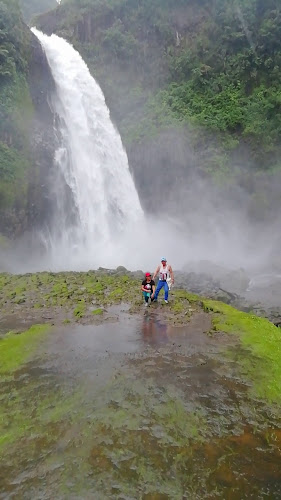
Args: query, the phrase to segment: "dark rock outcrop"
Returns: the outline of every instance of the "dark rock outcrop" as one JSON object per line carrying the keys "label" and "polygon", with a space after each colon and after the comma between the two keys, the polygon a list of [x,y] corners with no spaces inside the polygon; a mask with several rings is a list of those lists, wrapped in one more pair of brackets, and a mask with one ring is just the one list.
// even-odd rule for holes
{"label": "dark rock outcrop", "polygon": [[27,221],[28,229],[42,226],[48,217],[50,210],[51,201],[49,193],[49,177],[53,165],[55,152],[57,145],[57,140],[54,128],[54,116],[51,107],[51,99],[52,95],[55,90],[55,84],[48,63],[46,56],[37,38],[31,32],[30,45],[30,55],[28,75],[28,81],[30,93],[34,108],[34,114],[31,126],[30,135],[30,146],[33,165],[34,177],[30,180],[28,198]]}
{"label": "dark rock outcrop", "polygon": [[[55,84],[44,52],[37,38],[21,20],[22,44],[21,50],[24,55],[25,69],[18,72],[22,87],[12,104],[21,116],[19,121],[7,108],[6,114],[11,113],[10,122],[13,133],[9,142],[2,136],[2,143],[15,148],[14,150],[19,156],[19,164],[21,163],[23,179],[16,178],[13,189],[19,191],[13,204],[2,204],[0,211],[0,234],[12,240],[20,237],[35,228],[44,225],[50,211],[51,202],[49,196],[49,176],[53,165],[55,152],[57,144],[53,123],[54,119],[50,104],[52,94],[55,90]],[[22,183],[26,184],[26,189],[19,187]],[[16,142],[20,143],[19,147],[15,146]]]}

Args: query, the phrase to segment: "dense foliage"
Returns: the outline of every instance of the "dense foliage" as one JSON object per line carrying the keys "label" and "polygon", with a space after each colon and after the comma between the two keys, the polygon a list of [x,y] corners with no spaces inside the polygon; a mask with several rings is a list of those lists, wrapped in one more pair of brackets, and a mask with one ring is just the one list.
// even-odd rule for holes
{"label": "dense foliage", "polygon": [[21,18],[20,10],[17,0],[13,0],[9,1],[5,0],[1,0],[0,5],[0,72],[1,84],[3,84],[5,78],[11,78],[15,77],[16,72],[24,72],[26,69],[26,33]]}
{"label": "dense foliage", "polygon": [[[279,142],[281,131],[281,8],[279,0],[195,0],[65,0],[57,10],[57,22],[55,30],[70,39],[84,55],[89,65],[101,81],[111,108],[118,121],[126,141],[134,141],[152,133],[159,133],[159,128],[179,124],[192,123],[216,134],[222,132],[223,143],[226,149],[232,148],[242,140],[247,142],[260,166],[273,166],[278,162]],[[48,20],[41,18],[43,27],[48,25]]]}
{"label": "dense foliage", "polygon": [[17,0],[1,0],[0,5],[0,209],[11,206],[23,207],[26,202],[25,194],[27,189],[29,160],[28,143],[28,121],[32,113],[32,106],[27,83],[29,35],[28,31],[22,22],[20,9]]}
{"label": "dense foliage", "polygon": [[200,122],[215,130],[238,132],[248,137],[252,136],[267,149],[272,149],[281,135],[281,13],[280,4],[276,1],[261,2],[257,0],[250,0],[241,2],[216,1],[213,16],[205,22],[195,47],[187,47],[176,57],[172,57],[170,67],[172,83],[162,95],[162,100],[180,120],[193,116]]}
{"label": "dense foliage", "polygon": [[[136,170],[138,147],[145,151],[163,133],[170,132],[170,145],[176,135],[194,149],[199,168],[215,179],[237,179],[254,197],[254,206],[259,205],[262,213],[272,197],[271,191],[260,190],[261,181],[260,172],[269,171],[270,175],[280,171],[281,103],[281,6],[279,0],[155,0],[62,0],[55,10],[39,16],[36,25],[44,31],[57,33],[72,42],[86,60],[91,70],[102,86],[114,120],[117,124],[129,153],[132,167]],[[28,62],[28,31],[23,24],[17,0],[0,0],[0,187],[2,204],[13,206],[25,197],[28,162],[28,120],[33,112],[26,81]],[[42,8],[50,9],[52,0],[45,0],[34,5],[31,0],[20,0],[27,19]],[[158,157],[147,160],[148,172]],[[178,159],[176,150],[172,157],[175,165]],[[252,167],[251,174],[244,167],[245,163]],[[142,167],[143,157],[141,153],[138,168]],[[277,190],[274,198],[281,200]],[[165,169],[171,168],[168,160]]]}

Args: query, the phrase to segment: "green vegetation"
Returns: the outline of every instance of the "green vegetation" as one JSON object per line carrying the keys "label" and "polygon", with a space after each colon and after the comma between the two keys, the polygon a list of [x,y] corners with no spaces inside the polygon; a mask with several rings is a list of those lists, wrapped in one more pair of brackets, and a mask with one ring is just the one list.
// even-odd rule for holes
{"label": "green vegetation", "polygon": [[13,207],[20,209],[25,208],[27,199],[27,189],[29,181],[30,158],[29,149],[29,127],[33,114],[33,107],[30,96],[27,81],[29,54],[30,33],[22,21],[20,9],[17,0],[8,1],[4,0],[0,4],[0,211]]}
{"label": "green vegetation", "polygon": [[[86,59],[92,71],[101,81],[112,110],[118,121],[126,143],[138,141],[157,133],[163,128],[178,127],[192,124],[201,135],[206,131],[218,137],[221,150],[229,153],[242,142],[247,142],[260,166],[274,166],[278,161],[281,131],[280,107],[281,103],[281,10],[278,0],[263,2],[259,0],[215,0],[197,2],[193,0],[153,0],[104,0],[65,0],[58,9],[56,31],[71,39]],[[48,17],[41,16],[39,23],[48,25]],[[196,143],[197,132],[193,138]],[[79,22],[79,30],[75,28]]]}
{"label": "green vegetation", "polygon": [[[214,330],[239,335],[242,344],[247,350],[241,356],[239,363],[242,367],[243,374],[246,378],[250,378],[254,384],[254,391],[258,396],[271,401],[281,401],[280,387],[281,385],[281,337],[280,330],[267,320],[256,316],[239,311],[225,304],[209,300],[203,300],[205,310],[215,313],[213,319]],[[229,354],[231,357],[231,350]]]}
{"label": "green vegetation", "polygon": [[[237,182],[253,196],[249,212],[260,217],[268,210],[271,200],[266,187],[260,188],[259,175],[262,170],[273,178],[280,176],[281,96],[281,14],[279,0],[205,0],[64,0],[55,10],[38,16],[36,25],[44,30],[51,29],[71,41],[88,63],[90,69],[102,86],[114,120],[117,124],[129,153],[132,166],[137,162],[139,148],[148,148],[161,134],[166,132],[181,138],[198,157],[198,169],[224,187],[226,183]],[[18,0],[2,0],[0,7],[0,211],[12,208],[25,210],[27,188],[31,175],[30,168],[31,164],[28,137],[33,110],[27,85],[30,33],[22,21]],[[25,19],[56,5],[54,0],[20,0]],[[250,173],[245,171],[245,149],[248,163],[254,167]],[[277,193],[276,202],[280,203]]]}
{"label": "green vegetation", "polygon": [[[39,312],[45,308],[62,308],[67,311],[72,311],[74,317],[77,319],[87,316],[98,315],[102,313],[104,306],[109,306],[113,304],[124,302],[133,303],[140,303],[142,299],[139,289],[139,280],[126,274],[121,276],[118,271],[110,273],[94,271],[86,273],[62,272],[57,274],[44,272],[35,274],[20,275],[0,274],[0,307],[11,309],[22,304],[26,307],[31,307]],[[92,304],[94,300],[96,306],[94,312],[92,309]]]}
{"label": "green vegetation", "polygon": [[[183,396],[173,385],[166,387],[159,387],[156,381],[152,379],[146,380],[144,376],[145,370],[143,366],[143,371],[139,373],[139,381],[131,370],[131,378],[125,375],[119,377],[104,388],[106,399],[100,395],[97,410],[89,422],[87,434],[95,439],[90,452],[89,462],[97,481],[100,476],[108,479],[103,483],[110,486],[103,486],[103,493],[110,495],[111,488],[110,484],[116,483],[124,495],[130,495],[129,489],[139,490],[139,485],[143,485],[143,489],[148,496],[153,495],[157,491],[158,495],[170,495],[178,499],[184,484],[188,484],[186,469],[192,455],[192,446],[202,444],[207,435],[208,426],[206,420],[200,412],[188,409]],[[171,465],[174,464],[177,481],[170,475]]]}
{"label": "green vegetation", "polygon": [[34,325],[28,330],[20,334],[16,334],[12,332],[0,340],[0,357],[1,361],[0,368],[0,374],[8,374],[13,372],[26,362],[33,354],[42,338],[42,334],[46,332],[50,327],[49,325]]}
{"label": "green vegetation", "polygon": [[[253,197],[249,211],[261,218],[268,209],[271,200],[266,187],[260,189],[259,176],[261,170],[274,178],[280,176],[281,96],[281,13],[278,0],[234,0],[172,0],[64,0],[53,12],[42,14],[35,23],[44,30],[50,27],[73,43],[88,63],[90,69],[101,84],[114,119],[117,123],[129,152],[133,168],[137,147],[146,148],[163,132],[168,131],[182,138],[199,157],[199,168],[217,183],[237,182],[250,192]],[[33,109],[27,85],[30,33],[22,21],[18,0],[2,0],[0,7],[0,211],[12,208],[25,210],[27,189],[31,175],[31,162],[28,138]],[[57,4],[53,0],[21,0],[21,6],[26,19]],[[245,173],[243,153],[246,147],[249,164],[259,168]]]}
{"label": "green vegetation", "polygon": [[84,299],[82,299],[78,301],[78,304],[76,308],[75,308],[73,313],[75,317],[82,318],[84,316],[86,308]]}
{"label": "green vegetation", "polygon": [[[100,316],[107,317],[106,309],[115,304],[129,304],[131,314],[139,313],[143,300],[140,291],[141,278],[125,270],[122,275],[118,269],[114,271],[93,271],[85,273],[66,272],[58,273],[43,273],[19,275],[0,274],[0,306],[3,313],[19,315],[28,313],[35,318],[42,318],[44,309],[48,311],[47,319],[51,309],[51,318],[60,324],[84,321],[91,322]],[[227,305],[200,297],[182,290],[172,290],[169,305],[160,303],[149,308],[156,313],[160,312],[163,321],[175,326],[184,326],[188,323],[193,314],[203,309],[213,313],[213,330],[234,334],[239,342],[241,341],[242,350],[238,362],[242,374],[253,383],[253,390],[258,396],[271,401],[279,401],[281,379],[280,330],[267,320],[241,312]],[[24,359],[30,349],[29,344],[40,338],[36,329],[21,335],[13,335],[0,345],[0,353],[6,347],[12,353],[9,358],[9,364],[14,362],[16,367],[20,359]],[[9,346],[15,346],[15,352],[11,351]],[[60,318],[63,311],[65,320]],[[21,348],[27,344],[26,350]]]}
{"label": "green vegetation", "polygon": [[[125,493],[129,492],[129,487],[138,488],[138,483],[145,483],[145,491],[153,493],[158,487],[163,494],[181,491],[181,483],[187,483],[186,467],[193,455],[193,447],[202,446],[207,435],[208,424],[200,411],[189,410],[185,404],[182,394],[177,392],[173,386],[158,388],[156,383],[143,377],[136,378],[132,369],[128,372],[118,373],[108,381],[104,381],[100,389],[93,384],[83,385],[76,380],[76,386],[70,390],[70,384],[60,379],[60,388],[56,376],[44,383],[44,388],[39,391],[35,381],[29,379],[28,382],[1,394],[0,423],[1,436],[0,441],[0,458],[1,464],[8,458],[16,469],[30,454],[31,449],[36,460],[40,449],[41,455],[47,453],[45,467],[54,470],[60,451],[53,444],[60,443],[64,450],[64,466],[60,471],[60,480],[54,482],[57,495],[69,491],[65,484],[72,475],[73,459],[79,454],[78,468],[79,474],[74,477],[80,477],[81,467],[86,471],[86,483],[94,481],[91,489],[95,493],[110,494],[112,482],[119,483],[118,489]],[[72,486],[72,492],[76,495],[85,489],[85,476],[81,485],[78,478]],[[170,459],[174,462],[178,481],[169,476]],[[160,469],[162,484],[158,486]],[[142,458],[149,453],[150,461]],[[10,458],[16,447],[18,451]],[[107,479],[102,486],[103,478]]]}
{"label": "green vegetation", "polygon": [[253,384],[253,390],[254,394],[262,398],[271,402],[281,402],[280,388],[281,384],[281,334],[278,328],[266,319],[242,312],[224,303],[205,299],[181,290],[174,291],[174,299],[170,306],[176,321],[180,315],[183,323],[183,317],[186,321],[190,318],[189,309],[189,304],[197,307],[202,305],[205,311],[213,313],[213,317],[212,321],[214,330],[219,332],[230,333],[239,338],[243,347],[238,360],[235,349],[229,349],[227,356],[231,358],[234,357],[240,367],[240,371],[247,381],[249,378]]}
{"label": "green vegetation", "polygon": [[102,308],[99,308],[94,310],[92,312],[93,315],[102,315],[104,311],[103,310]]}
{"label": "green vegetation", "polygon": [[[280,457],[280,392],[281,376],[280,331],[266,320],[236,310],[229,306],[180,290],[172,289],[170,305],[150,305],[151,318],[172,321],[176,318],[185,318],[185,325],[193,312],[211,314],[213,323],[213,338],[206,337],[206,343],[198,353],[192,344],[188,350],[188,339],[177,345],[182,329],[171,328],[170,338],[155,348],[150,344],[139,352],[123,355],[111,353],[108,358],[80,346],[79,338],[71,345],[66,337],[64,348],[61,328],[51,336],[40,350],[39,346],[51,325],[35,325],[23,333],[8,332],[0,341],[0,467],[2,471],[1,484],[3,491],[13,492],[14,478],[25,468],[32,476],[20,484],[19,495],[26,496],[32,487],[35,497],[45,486],[45,479],[48,474],[50,495],[55,498],[72,495],[86,498],[90,493],[96,497],[130,496],[132,490],[148,497],[189,498],[226,497],[230,487],[259,494],[261,482],[255,476],[265,469],[266,488],[276,472]],[[100,271],[84,273],[40,273],[17,276],[0,273],[0,306],[10,318],[39,313],[31,307],[39,303],[50,313],[54,321],[61,325],[62,311],[67,311],[71,319],[64,320],[63,324],[85,319],[73,316],[74,303],[94,324],[96,314],[106,313],[104,306],[124,302],[139,306],[142,300],[140,289],[141,276],[124,270]],[[148,317],[148,310],[131,325],[139,324]],[[34,462],[40,471],[34,477]],[[67,337],[70,327],[65,326],[63,333]],[[251,467],[245,461],[245,454],[250,457]],[[92,302],[103,305],[92,310]],[[23,296],[25,304],[14,302]]]}
{"label": "green vegetation", "polygon": [[26,29],[21,19],[21,15],[18,2],[15,0],[8,1],[6,0],[2,0],[0,7],[0,40],[1,44],[0,57],[0,78],[1,86],[5,79],[14,78],[17,72],[25,72],[27,69],[27,56],[28,40],[26,36]]}
{"label": "green vegetation", "polygon": [[[82,396],[78,394],[67,394],[67,391],[54,390],[53,386],[45,387],[43,392],[39,391],[36,382],[30,381],[28,385],[17,388],[9,385],[10,391],[4,386],[1,395],[0,422],[0,458],[4,457],[9,447],[20,440],[28,437],[35,440],[39,433],[43,436],[44,442],[44,446],[50,445],[53,441],[55,435],[62,430],[66,418],[69,417],[69,412],[74,410],[78,407]],[[55,423],[59,424],[55,430]]]}

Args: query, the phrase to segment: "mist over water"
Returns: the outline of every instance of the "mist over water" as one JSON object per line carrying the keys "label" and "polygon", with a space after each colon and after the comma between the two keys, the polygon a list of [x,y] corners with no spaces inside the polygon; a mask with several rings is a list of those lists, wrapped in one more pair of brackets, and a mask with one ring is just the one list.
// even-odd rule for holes
{"label": "mist over water", "polygon": [[[56,154],[50,189],[53,201],[53,210],[49,225],[40,232],[28,236],[28,243],[18,247],[13,258],[6,258],[6,269],[13,272],[23,272],[43,270],[85,270],[106,267],[112,268],[122,265],[129,269],[153,270],[163,255],[175,269],[181,269],[186,263],[207,260],[232,269],[242,267],[254,274],[267,268],[271,258],[274,238],[278,238],[278,231],[254,226],[245,216],[246,211],[245,196],[240,192],[234,200],[221,200],[210,188],[206,179],[183,178],[183,192],[171,189],[170,198],[157,215],[151,216],[144,203],[142,208],[129,168],[127,156],[118,132],[112,124],[102,91],[90,73],[79,53],[68,43],[56,35],[48,36],[32,28],[44,48],[56,85],[56,92],[51,102],[55,117],[55,124],[59,145]],[[150,193],[153,203],[158,201]],[[172,180],[172,167],[170,174]]]}
{"label": "mist over water", "polygon": [[82,270],[99,267],[114,267],[121,265],[134,269],[155,266],[161,254],[169,253],[175,265],[181,266],[185,259],[190,253],[190,244],[186,245],[186,238],[177,222],[170,220],[165,216],[156,220],[144,214],[128,165],[127,157],[119,134],[113,125],[101,89],[90,74],[85,62],[69,43],[56,35],[48,36],[33,28],[33,32],[39,39],[45,51],[56,85],[56,93],[52,100],[52,107],[56,117],[55,125],[60,145],[56,152],[55,161],[56,169],[52,178],[52,193],[54,201],[53,214],[49,227],[42,230],[39,236],[45,252],[39,259],[34,255],[31,262],[26,263],[27,269]]}
{"label": "mist over water", "polygon": [[38,37],[45,51],[56,85],[56,94],[53,98],[52,106],[56,117],[56,127],[60,146],[57,150],[55,158],[56,171],[53,176],[52,184],[54,202],[53,217],[47,232],[42,237],[56,266],[62,266],[66,259],[81,252],[87,254],[95,252],[102,254],[115,236],[121,235],[133,225],[142,221],[143,213],[128,165],[127,155],[122,145],[120,136],[112,124],[102,91],[92,76],[80,55],[69,43],[55,35],[47,36],[33,28],[33,33]]}

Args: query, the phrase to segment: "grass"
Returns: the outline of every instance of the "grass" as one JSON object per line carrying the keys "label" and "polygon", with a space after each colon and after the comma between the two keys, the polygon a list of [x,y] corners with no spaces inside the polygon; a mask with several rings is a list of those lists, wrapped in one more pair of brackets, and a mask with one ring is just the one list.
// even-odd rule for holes
{"label": "grass", "polygon": [[0,357],[1,361],[0,370],[0,374],[6,374],[14,372],[16,370],[29,359],[36,349],[39,343],[42,339],[42,335],[50,328],[50,325],[33,325],[30,329],[20,334],[16,334],[11,332],[4,337],[0,342]]}
{"label": "grass", "polygon": [[92,311],[93,316],[94,315],[102,315],[103,313],[103,309],[101,308],[99,308]]}
{"label": "grass", "polygon": [[[71,479],[77,476],[82,477],[86,488],[90,483],[95,495],[112,495],[112,484],[119,485],[114,495],[130,496],[131,491],[142,491],[147,498],[182,498],[187,491],[190,498],[200,497],[209,477],[213,480],[214,471],[206,467],[205,441],[213,443],[218,433],[231,433],[229,419],[220,413],[224,396],[219,396],[215,408],[211,411],[195,395],[193,400],[190,393],[186,359],[183,355],[178,375],[185,374],[180,389],[176,376],[170,382],[161,376],[161,369],[166,373],[176,368],[179,356],[172,355],[168,361],[158,353],[153,359],[154,367],[152,371],[147,358],[133,358],[124,368],[107,374],[102,383],[85,380],[85,386],[77,380],[78,386],[61,375],[60,371],[48,374],[51,379],[40,377],[23,377],[23,370],[17,380],[2,384],[3,390],[0,396],[0,457],[4,463],[13,463],[15,470],[21,470],[27,456],[51,465],[60,463],[62,452],[64,457],[63,471],[57,469],[59,474],[65,474],[66,488],[64,496],[69,496],[68,483],[72,495],[87,497],[88,491],[80,490],[80,481]],[[187,323],[186,311],[192,309],[212,314],[213,327],[216,331],[235,336],[243,346],[239,360],[234,348],[222,352],[230,357],[234,355],[237,368],[252,385],[253,394],[271,402],[280,401],[281,374],[280,331],[266,320],[236,310],[225,304],[200,297],[182,290],[173,290],[169,306],[162,306],[169,319],[180,318]],[[0,295],[5,298],[9,292],[9,304],[14,304],[14,289],[25,294],[27,302],[31,296],[46,303],[47,294],[60,307],[60,299],[68,293],[70,319],[64,319],[64,325],[80,318],[72,313],[76,305],[78,315],[88,310],[94,315],[103,314],[103,303],[124,300],[128,302],[142,301],[139,281],[131,277],[125,279],[92,273],[40,273],[36,275],[16,276],[0,275],[3,285]],[[14,372],[32,358],[49,325],[36,325],[19,335],[11,332],[0,341],[0,375]],[[256,410],[256,398],[249,398],[246,392],[247,405],[244,413],[240,410],[246,402],[242,399],[237,401],[237,418],[240,423],[246,415],[247,423],[261,417],[261,412]],[[93,298],[97,304],[90,310]],[[196,484],[200,475],[200,487]],[[63,480],[59,477],[58,488]]]}
{"label": "grass", "polygon": [[[68,322],[78,321],[83,318],[102,315],[108,305],[124,302],[131,305],[130,313],[139,313],[139,307],[142,302],[142,296],[140,292],[140,281],[124,269],[124,276],[114,271],[106,272],[101,270],[83,273],[78,272],[44,273],[21,275],[0,274],[0,307],[5,308],[7,314],[15,311],[19,314],[30,309],[34,310],[49,307],[64,311]],[[165,307],[165,317],[166,321],[175,325],[183,325],[187,324],[192,313],[203,309],[213,314],[213,326],[215,330],[237,335],[245,352],[238,360],[240,371],[244,377],[252,382],[255,394],[270,401],[281,401],[281,338],[280,331],[275,326],[265,319],[241,312],[225,304],[200,297],[183,290],[172,289],[170,304]],[[48,328],[40,326],[31,329],[21,335],[11,335],[0,342],[0,354],[4,361],[1,363],[0,374],[10,366],[15,367],[28,356],[40,335],[40,328]],[[229,350],[228,356],[234,356],[233,352]]]}
{"label": "grass", "polygon": [[85,302],[82,298],[82,300],[80,300],[73,312],[74,316],[78,318],[82,318],[85,314],[86,308]]}
{"label": "grass", "polygon": [[237,335],[239,336],[242,346],[246,349],[245,356],[241,356],[240,363],[243,373],[253,381],[253,389],[257,395],[271,402],[276,401],[281,402],[281,334],[280,330],[266,319],[258,317],[252,314],[245,313],[237,310],[228,305],[219,302],[208,300],[203,300],[204,310],[214,313],[213,320],[213,326],[215,330]]}

